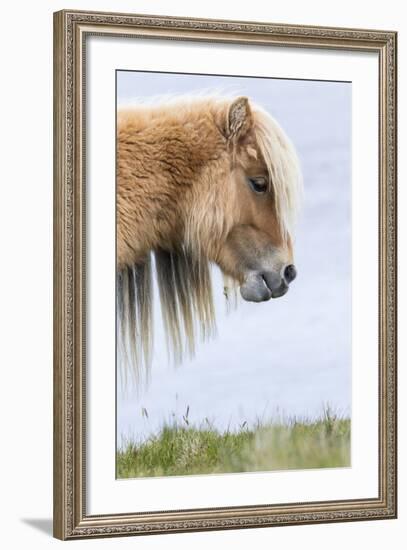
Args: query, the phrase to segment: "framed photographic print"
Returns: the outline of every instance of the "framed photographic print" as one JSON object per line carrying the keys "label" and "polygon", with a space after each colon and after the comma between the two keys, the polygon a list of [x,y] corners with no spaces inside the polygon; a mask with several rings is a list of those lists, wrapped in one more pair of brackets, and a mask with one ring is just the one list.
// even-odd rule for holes
{"label": "framed photographic print", "polygon": [[54,15],[54,535],[61,539],[396,518],[396,32],[387,31],[329,28],[64,10]]}

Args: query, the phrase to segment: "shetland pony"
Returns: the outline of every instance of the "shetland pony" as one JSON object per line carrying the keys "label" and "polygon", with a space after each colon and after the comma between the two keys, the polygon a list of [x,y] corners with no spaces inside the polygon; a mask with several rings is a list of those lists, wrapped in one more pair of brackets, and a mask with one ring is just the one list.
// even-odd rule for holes
{"label": "shetland pony", "polygon": [[267,112],[247,98],[206,97],[173,99],[162,104],[141,105],[118,111],[117,123],[117,291],[119,332],[123,357],[138,378],[143,370],[148,374],[151,361],[152,339],[152,274],[155,269],[168,348],[172,350],[175,361],[180,362],[185,352],[193,354],[197,329],[204,339],[214,333],[215,318],[211,287],[210,264],[217,264],[225,276],[239,286],[242,298],[248,301],[259,302],[283,296],[296,275],[293,259],[292,234],[301,188],[299,164],[292,144],[278,124]]}

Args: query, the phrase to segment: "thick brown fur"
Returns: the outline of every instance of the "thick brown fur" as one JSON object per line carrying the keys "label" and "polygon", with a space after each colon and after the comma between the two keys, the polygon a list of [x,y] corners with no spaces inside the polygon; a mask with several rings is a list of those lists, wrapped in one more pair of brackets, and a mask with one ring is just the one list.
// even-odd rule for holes
{"label": "thick brown fur", "polygon": [[[155,256],[155,265],[164,322],[175,359],[179,361],[185,351],[193,353],[196,324],[205,338],[215,330],[209,264],[216,263],[226,275],[242,285],[254,266],[263,261],[278,268],[292,262],[291,232],[300,188],[298,164],[293,147],[277,123],[264,111],[243,97],[233,99],[210,97],[195,99],[184,98],[154,105],[141,105],[119,111],[117,127],[117,265],[119,276],[119,308],[125,353],[139,373],[141,363],[148,369],[151,357],[151,253]],[[255,196],[247,184],[247,178],[261,176],[268,181],[268,191],[263,197]]]}

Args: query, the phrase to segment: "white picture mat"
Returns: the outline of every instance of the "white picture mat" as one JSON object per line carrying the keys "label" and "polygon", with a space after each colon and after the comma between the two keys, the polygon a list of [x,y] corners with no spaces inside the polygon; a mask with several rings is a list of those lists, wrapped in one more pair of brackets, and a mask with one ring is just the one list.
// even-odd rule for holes
{"label": "white picture mat", "polygon": [[[378,60],[375,54],[258,46],[254,47],[140,39],[93,37],[87,40],[87,315],[87,514],[125,513],[162,510],[299,502],[377,497],[378,488],[378,250]],[[115,479],[115,136],[115,69],[162,71],[351,81],[353,118],[352,137],[352,448],[352,464],[350,468],[119,480]]]}

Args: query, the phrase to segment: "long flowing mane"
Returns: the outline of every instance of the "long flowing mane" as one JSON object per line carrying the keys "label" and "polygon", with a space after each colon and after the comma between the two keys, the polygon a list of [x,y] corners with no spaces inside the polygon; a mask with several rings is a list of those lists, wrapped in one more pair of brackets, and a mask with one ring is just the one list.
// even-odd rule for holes
{"label": "long flowing mane", "polygon": [[[119,268],[117,276],[117,301],[118,319],[117,324],[119,360],[124,381],[130,371],[139,383],[143,380],[148,380],[152,358],[153,340],[153,282],[154,272],[160,300],[162,317],[167,340],[167,348],[174,362],[179,364],[185,355],[193,356],[197,338],[207,339],[216,332],[215,318],[209,262],[205,251],[208,244],[226,237],[231,228],[227,209],[218,206],[224,204],[213,187],[208,186],[198,208],[192,209],[185,223],[184,238],[177,249],[170,252],[160,248],[150,251],[142,261],[130,266]],[[253,129],[257,143],[268,169],[279,222],[283,236],[291,236],[301,193],[301,184],[298,160],[293,146],[276,121],[262,108],[252,103]],[[139,117],[141,126],[154,122],[154,116],[164,120],[169,113],[173,117],[175,112],[184,124],[204,110],[223,110],[231,98],[216,97],[171,99],[164,104],[142,104],[132,109],[132,113]],[[122,111],[117,119],[126,118],[128,111]],[[210,224],[208,224],[206,211],[212,211]]]}
{"label": "long flowing mane", "polygon": [[196,256],[182,247],[176,252],[168,252],[163,250],[153,251],[144,263],[125,268],[119,271],[117,279],[118,321],[119,345],[123,378],[127,380],[128,365],[139,384],[143,379],[140,371],[144,371],[145,380],[149,380],[153,341],[153,268],[154,264],[164,326],[167,339],[167,349],[175,364],[180,364],[185,354],[193,357],[195,350],[196,334],[199,333],[202,340],[209,338],[216,330],[209,262],[204,258]]}

